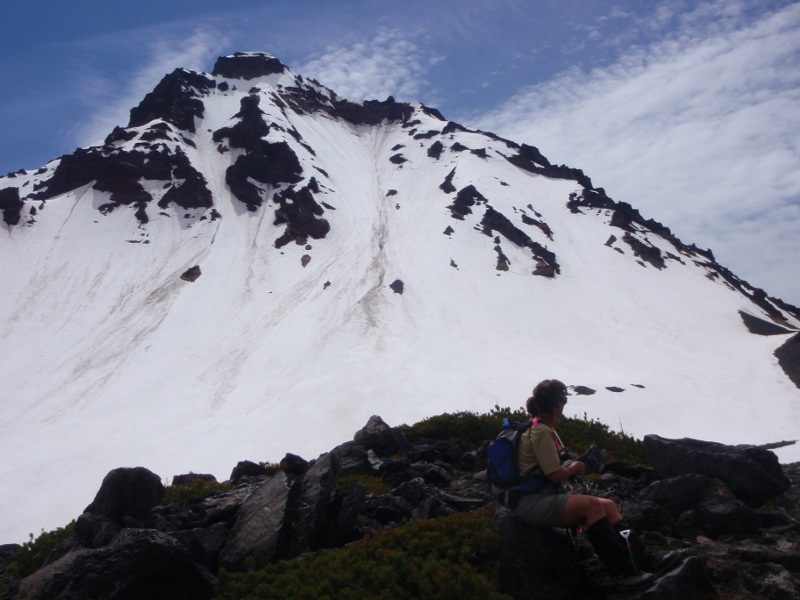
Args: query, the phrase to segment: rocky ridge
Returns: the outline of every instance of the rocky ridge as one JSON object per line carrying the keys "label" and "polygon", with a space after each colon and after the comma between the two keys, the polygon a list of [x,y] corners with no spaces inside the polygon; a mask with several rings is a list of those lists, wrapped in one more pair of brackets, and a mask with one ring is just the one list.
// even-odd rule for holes
{"label": "rocky ridge", "polygon": [[[527,173],[575,181],[583,191],[572,194],[567,205],[573,213],[596,210],[610,211],[610,224],[622,232],[606,243],[622,253],[621,240],[640,263],[663,269],[672,261],[691,260],[708,269],[708,275],[745,294],[776,323],[787,324],[787,315],[800,320],[800,310],[748,284],[717,263],[711,251],[682,243],[666,226],[645,217],[627,203],[614,201],[579,169],[552,164],[537,148],[468,129],[443,117],[437,110],[421,105],[398,103],[394,99],[361,101],[344,98],[313,80],[294,75],[275,57],[262,53],[239,53],[219,58],[210,74],[178,69],[167,75],[130,113],[129,125],[113,129],[102,146],[77,149],[33,173],[22,171],[0,178],[0,210],[7,227],[32,226],[52,198],[86,187],[110,196],[96,208],[103,216],[122,207],[132,207],[140,224],[145,225],[156,215],[170,217],[169,209],[179,214],[185,225],[221,218],[217,207],[222,200],[212,190],[208,176],[192,156],[204,140],[197,128],[204,126],[210,102],[218,97],[240,97],[240,109],[232,118],[236,123],[209,131],[217,152],[233,156],[224,178],[233,196],[253,213],[270,201],[274,206],[275,225],[286,224],[285,233],[273,242],[277,249],[293,241],[304,246],[308,239],[324,239],[333,225],[325,215],[336,208],[319,199],[329,174],[314,162],[315,152],[292,123],[292,117],[316,113],[357,126],[375,126],[384,122],[399,124],[407,133],[410,142],[428,145],[427,157],[438,162],[446,151],[452,154],[468,153],[484,160],[502,158]],[[459,189],[451,184],[456,166],[440,187],[445,194],[456,194],[449,208],[455,220],[462,220],[477,207],[485,206],[481,232],[494,239],[498,270],[508,270],[508,261],[501,247],[500,238],[530,251],[535,264],[532,274],[553,278],[561,273],[556,255],[515,224],[520,218],[499,212],[472,184]],[[522,223],[538,227],[552,240],[552,232],[533,207],[521,211]],[[457,133],[480,135],[487,146],[472,147],[453,137]],[[647,237],[657,234],[672,245],[674,252],[664,252]],[[400,143],[390,161],[401,167],[406,160]],[[262,108],[265,103],[278,108],[282,118]],[[236,86],[251,86],[245,95]]]}
{"label": "rocky ridge", "polygon": [[[800,502],[800,464],[780,465],[772,452],[753,446],[729,446],[695,440],[667,440],[651,434],[644,439],[644,455],[652,467],[605,461],[603,451],[594,446],[579,458],[588,464],[590,476],[567,484],[576,492],[585,491],[616,500],[631,526],[641,535],[652,552],[681,551],[682,561],[647,590],[623,595],[617,592],[581,534],[576,541],[566,531],[537,529],[524,524],[493,500],[485,480],[487,442],[469,449],[447,440],[422,439],[410,444],[400,429],[389,426],[375,416],[352,439],[310,462],[289,453],[277,467],[242,460],[221,487],[210,475],[189,474],[173,477],[172,490],[209,483],[209,492],[197,498],[165,504],[162,479],[143,467],[111,470],[90,506],[77,519],[74,536],[56,547],[39,570],[21,579],[11,568],[2,575],[2,598],[42,599],[115,598],[213,598],[218,570],[244,571],[360,542],[366,535],[398,528],[409,522],[489,508],[494,512],[494,527],[502,536],[498,553],[502,558],[500,591],[514,598],[672,598],[676,597],[785,598],[800,596],[800,524],[796,519]],[[20,547],[0,546],[0,568],[6,569]],[[367,491],[363,477],[380,479],[386,491]]]}

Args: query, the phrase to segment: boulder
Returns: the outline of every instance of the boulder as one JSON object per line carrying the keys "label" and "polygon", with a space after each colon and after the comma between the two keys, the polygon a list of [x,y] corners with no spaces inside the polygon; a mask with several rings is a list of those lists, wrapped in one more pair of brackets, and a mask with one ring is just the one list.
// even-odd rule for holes
{"label": "boulder", "polygon": [[373,469],[369,459],[369,452],[362,447],[355,444],[355,442],[347,442],[331,450],[331,453],[338,463],[339,476],[344,476],[366,474],[372,473]]}
{"label": "boulder", "polygon": [[639,495],[642,500],[655,503],[663,507],[675,518],[685,511],[698,508],[703,505],[707,505],[734,500],[734,495],[721,480],[695,474],[688,474],[658,481],[643,489]]}
{"label": "boulder", "polygon": [[[323,532],[320,537],[319,548],[336,548],[359,539],[364,532],[358,530],[359,518],[365,503],[367,495],[364,486],[360,484],[352,484],[334,492],[329,508],[330,512]],[[375,523],[376,528],[380,525]]]}
{"label": "boulder", "polygon": [[236,483],[240,478],[245,476],[256,477],[268,474],[265,467],[251,461],[246,460],[238,462],[232,471],[230,477],[230,481]]}
{"label": "boulder", "polygon": [[758,598],[762,600],[779,600],[800,598],[800,579],[783,565],[768,562],[764,563],[752,563],[744,565],[739,575],[742,583],[743,592],[748,595],[740,597]]}
{"label": "boulder", "polygon": [[501,508],[497,510],[496,528],[501,538],[500,558],[501,568],[500,576],[502,591],[517,600],[567,598],[577,598],[584,578],[578,559],[568,535],[563,529],[545,528],[534,527],[520,520],[509,511]]}
{"label": "boulder", "polygon": [[291,488],[286,472],[280,471],[258,488],[239,509],[234,523],[220,554],[220,565],[230,570],[241,570],[245,565],[245,560],[251,556],[256,566],[263,566],[275,559],[284,558],[286,543],[284,532],[284,522],[288,507]]}
{"label": "boulder", "polygon": [[420,476],[409,481],[403,483],[391,491],[392,495],[405,499],[412,506],[416,506],[432,495],[436,492],[435,488],[431,488]]}
{"label": "boulder", "polygon": [[742,445],[731,446],[713,442],[685,438],[681,439],[666,439],[656,435],[646,435],[643,441],[645,459],[652,465],[661,477],[670,477],[692,473],[717,478],[723,481],[736,497],[753,507],[758,507],[775,498],[789,489],[790,483],[782,469],[776,455],[770,451],[759,447]]}
{"label": "boulder", "polygon": [[394,496],[389,494],[367,498],[364,505],[365,511],[369,518],[376,520],[382,525],[399,524],[404,522],[412,516],[413,506],[406,500],[398,496]]}
{"label": "boulder", "polygon": [[457,512],[457,511],[448,505],[439,498],[435,496],[429,496],[412,510],[412,519],[429,519],[448,516]]}
{"label": "boulder", "polygon": [[165,492],[165,488],[159,476],[142,467],[134,468],[118,468],[109,472],[104,479],[92,503],[86,508],[84,512],[106,518],[126,526],[137,525],[151,518],[151,511],[161,500]]}
{"label": "boulder", "polygon": [[85,512],[77,518],[75,529],[75,536],[86,546],[90,548],[99,548],[110,544],[117,535],[122,530],[122,526],[117,522],[109,518],[93,514],[88,512]]}
{"label": "boulder", "polygon": [[426,483],[439,486],[445,487],[449,486],[453,478],[441,464],[431,464],[425,461],[421,461],[411,465],[411,469],[419,473]]}
{"label": "boulder", "polygon": [[408,457],[411,462],[425,461],[432,463],[439,461],[443,461],[451,465],[459,466],[462,461],[464,451],[455,443],[443,440],[434,440],[424,439],[418,441],[413,445],[413,449],[408,451]]}
{"label": "boulder", "polygon": [[334,454],[328,453],[318,458],[305,473],[297,486],[298,492],[292,508],[290,518],[288,522],[288,535],[289,539],[288,556],[293,557],[308,551],[317,549],[320,537],[325,527],[330,502],[337,476],[337,464]]}
{"label": "boulder", "polygon": [[395,427],[389,427],[380,416],[372,416],[364,427],[355,434],[354,439],[355,443],[366,450],[373,450],[379,457],[389,457],[401,451],[406,451],[411,449],[411,445],[400,430]]}
{"label": "boulder", "polygon": [[224,523],[218,523],[210,527],[173,532],[169,534],[188,549],[194,561],[212,572],[216,571],[218,556],[226,540],[227,529]]}
{"label": "boulder", "polygon": [[201,600],[213,597],[216,580],[208,571],[194,562],[186,548],[168,535],[151,529],[124,529],[109,546],[98,549],[78,548],[21,581],[18,596],[36,600],[137,600],[143,598],[154,600]]}
{"label": "boulder", "polygon": [[478,471],[486,468],[488,461],[488,449],[490,441],[486,440],[476,449],[465,452],[462,456],[460,467],[465,470],[472,471]]}
{"label": "boulder", "polygon": [[704,567],[701,559],[697,557],[689,557],[677,568],[659,578],[652,586],[645,590],[626,597],[632,600],[672,600],[676,598],[716,597],[717,593]]}
{"label": "boulder", "polygon": [[280,468],[288,473],[296,475],[302,475],[309,467],[309,462],[297,455],[288,452],[280,462]]}
{"label": "boulder", "polygon": [[698,511],[701,525],[701,530],[708,535],[713,537],[727,534],[744,535],[752,533],[759,527],[760,521],[755,511],[742,501],[734,499],[727,502],[705,506]]}

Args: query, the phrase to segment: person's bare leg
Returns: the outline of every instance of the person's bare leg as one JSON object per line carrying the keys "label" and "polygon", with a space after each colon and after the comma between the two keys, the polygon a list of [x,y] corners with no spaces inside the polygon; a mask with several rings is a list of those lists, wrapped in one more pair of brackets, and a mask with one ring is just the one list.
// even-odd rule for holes
{"label": "person's bare leg", "polygon": [[594,522],[607,516],[606,511],[607,509],[600,498],[586,495],[570,495],[567,499],[564,515],[564,522],[565,526],[569,526],[581,524],[591,525]]}

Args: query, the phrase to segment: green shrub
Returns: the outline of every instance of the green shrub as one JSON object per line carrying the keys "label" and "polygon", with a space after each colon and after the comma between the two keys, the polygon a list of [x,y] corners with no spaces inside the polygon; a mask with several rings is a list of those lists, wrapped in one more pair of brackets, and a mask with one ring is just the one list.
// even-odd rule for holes
{"label": "green shrub", "polygon": [[556,426],[559,435],[569,450],[579,454],[585,451],[593,444],[607,452],[606,461],[617,460],[638,464],[644,464],[643,442],[623,432],[616,432],[610,429],[608,425],[596,419],[589,419],[585,412],[582,418],[562,418]]}
{"label": "green shrub", "polygon": [[[502,425],[503,418],[507,417],[513,421],[521,421],[529,418],[523,409],[512,410],[508,407],[502,408],[496,405],[490,412],[483,414],[465,411],[454,413],[447,413],[425,419],[413,425],[403,425],[399,427],[412,443],[422,438],[446,440],[457,443],[465,448],[475,448],[484,441],[494,439]],[[620,460],[639,464],[644,463],[642,442],[627,434],[614,432],[605,424],[584,414],[583,418],[562,418],[556,426],[559,435],[570,451],[580,454],[593,444],[608,452],[607,460]]]}
{"label": "green shrub", "polygon": [[363,542],[352,544],[342,549],[326,551],[314,556],[273,564],[259,570],[242,573],[230,573],[222,569],[219,574],[217,593],[220,599],[320,600],[327,599],[403,598],[504,600],[510,598],[498,592],[499,578],[499,562],[497,557],[500,537],[492,528],[493,514],[488,508],[468,513],[462,513],[443,518],[413,522],[397,529],[368,536]]}
{"label": "green shrub", "polygon": [[18,550],[14,559],[8,565],[5,572],[10,573],[18,573],[22,578],[30,575],[40,568],[50,553],[62,542],[74,536],[75,532],[75,519],[65,526],[49,532],[42,530],[39,536],[34,539],[34,534],[29,534],[30,540],[22,544]]}
{"label": "green shrub", "polygon": [[200,499],[204,499],[214,494],[226,491],[232,489],[232,484],[228,483],[221,483],[206,481],[198,478],[192,480],[190,484],[186,485],[172,485],[167,487],[160,503],[163,506]]}
{"label": "green shrub", "polygon": [[402,424],[400,428],[411,443],[423,438],[451,441],[465,447],[475,447],[480,445],[483,441],[492,439],[496,436],[505,417],[517,421],[525,419],[527,414],[521,408],[514,411],[507,407],[503,408],[496,405],[489,413],[480,413],[465,411],[454,413],[447,413],[427,418],[411,426]]}

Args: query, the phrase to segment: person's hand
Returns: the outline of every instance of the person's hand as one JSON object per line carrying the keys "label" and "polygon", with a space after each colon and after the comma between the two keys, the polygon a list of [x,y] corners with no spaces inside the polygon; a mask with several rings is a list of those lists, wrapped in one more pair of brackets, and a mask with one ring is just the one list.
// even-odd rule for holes
{"label": "person's hand", "polygon": [[579,476],[584,474],[586,469],[584,463],[580,461],[575,461],[568,467],[571,476]]}

